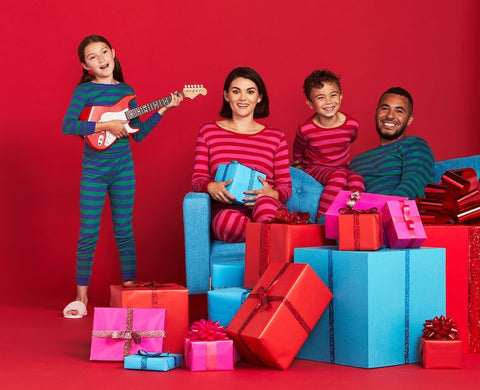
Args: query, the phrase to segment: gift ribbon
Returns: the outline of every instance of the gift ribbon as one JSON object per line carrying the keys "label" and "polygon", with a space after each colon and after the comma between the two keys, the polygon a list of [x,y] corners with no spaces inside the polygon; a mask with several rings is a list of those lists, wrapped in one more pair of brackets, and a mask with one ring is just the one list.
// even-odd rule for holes
{"label": "gift ribbon", "polygon": [[132,344],[132,340],[137,344],[141,343],[142,338],[154,338],[165,337],[165,330],[141,330],[133,331],[133,318],[134,312],[132,308],[127,308],[126,310],[127,314],[126,319],[126,330],[96,330],[92,331],[92,338],[109,338],[114,339],[125,340],[124,349],[124,356],[130,355],[131,348]]}
{"label": "gift ribbon", "polygon": [[299,224],[309,224],[310,213],[306,212],[295,212],[291,213],[286,207],[281,207],[283,208],[278,208],[274,217],[268,221],[264,222],[267,223],[292,224],[296,225]]}
{"label": "gift ribbon", "polygon": [[410,263],[410,250],[406,250],[405,253],[405,299],[404,303],[405,307],[405,326],[404,349],[404,358],[405,364],[409,364],[409,337],[410,327],[409,329],[410,321],[410,268],[411,270]]}
{"label": "gift ribbon", "polygon": [[453,187],[462,194],[469,192],[478,187],[478,180],[476,172],[473,168],[465,168],[463,169],[459,169],[449,170],[444,173],[441,178],[441,182],[449,185]]}
{"label": "gift ribbon", "polygon": [[[335,352],[334,329],[334,299],[331,299],[328,307],[329,317],[329,340],[330,358],[330,362],[333,363],[335,362]],[[333,293],[334,289],[333,278],[333,251],[329,249],[328,254],[328,286],[329,290]]]}
{"label": "gift ribbon", "polygon": [[258,273],[259,278],[264,272],[271,261],[271,233],[272,225],[270,224],[262,223],[260,227],[260,234],[261,238],[260,247],[260,255]]}
{"label": "gift ribbon", "polygon": [[451,318],[447,318],[443,315],[439,316],[441,317],[436,316],[431,320],[426,320],[424,324],[423,323],[424,329],[422,330],[423,338],[427,339],[444,340],[456,340],[458,337],[458,330],[455,322],[453,322]]}
{"label": "gift ribbon", "polygon": [[469,270],[468,274],[469,294],[468,313],[469,333],[469,353],[480,353],[480,268],[480,227],[476,226],[469,227]]}
{"label": "gift ribbon", "polygon": [[273,296],[269,295],[273,287],[278,283],[279,279],[285,272],[288,268],[290,264],[286,263],[280,270],[267,288],[261,286],[255,290],[255,293],[250,293],[246,300],[253,299],[258,299],[258,303],[253,309],[240,327],[237,333],[239,337],[237,339],[240,344],[242,344],[244,351],[249,355],[251,360],[261,363],[260,359],[255,354],[241,337],[240,337],[242,333],[260,310],[267,310],[270,306],[272,302],[278,302],[283,303],[297,321],[302,327],[308,335],[311,331],[311,329],[301,315],[289,300],[281,296]]}

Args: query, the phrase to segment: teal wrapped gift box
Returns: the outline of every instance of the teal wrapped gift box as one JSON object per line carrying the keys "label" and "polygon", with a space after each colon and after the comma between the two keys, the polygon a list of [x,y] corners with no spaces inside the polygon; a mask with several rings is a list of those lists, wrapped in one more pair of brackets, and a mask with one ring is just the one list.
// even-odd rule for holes
{"label": "teal wrapped gift box", "polygon": [[162,371],[167,371],[182,366],[182,354],[170,354],[169,352],[157,353],[150,353],[140,349],[137,354],[126,356],[124,359],[124,368],[127,369],[143,370]]}
{"label": "teal wrapped gift box", "polygon": [[377,251],[339,251],[337,247],[295,248],[294,263],[308,263],[333,293],[333,299],[299,352],[297,358],[320,361],[365,368],[372,368],[418,362],[418,340],[422,333],[423,324],[426,319],[446,313],[446,303],[445,248],[399,249],[381,249]]}
{"label": "teal wrapped gift box", "polygon": [[212,264],[211,277],[211,288],[216,289],[216,288],[237,287],[243,287],[244,280],[245,266],[244,261],[230,261],[226,262],[220,262]]}
{"label": "teal wrapped gift box", "polygon": [[261,189],[263,186],[258,177],[259,176],[266,180],[266,174],[260,172],[250,168],[234,160],[233,160],[228,164],[220,164],[215,175],[215,181],[227,181],[232,179],[232,183],[226,186],[227,191],[235,197],[236,199],[235,203],[240,204],[244,204],[243,199],[248,197],[244,193],[244,191]]}
{"label": "teal wrapped gift box", "polygon": [[233,287],[207,291],[208,307],[208,317],[213,321],[218,321],[220,325],[227,327],[239,309],[250,293],[250,289],[246,289],[237,287]]}

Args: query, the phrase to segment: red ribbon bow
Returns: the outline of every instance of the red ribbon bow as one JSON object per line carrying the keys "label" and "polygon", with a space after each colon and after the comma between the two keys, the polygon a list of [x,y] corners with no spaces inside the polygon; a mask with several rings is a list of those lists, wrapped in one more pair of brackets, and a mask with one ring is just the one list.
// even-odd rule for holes
{"label": "red ribbon bow", "polygon": [[373,207],[369,209],[361,210],[355,210],[351,208],[347,207],[346,207],[338,210],[339,214],[354,214],[352,215],[359,214],[374,214],[378,213],[378,211],[376,207]]}
{"label": "red ribbon bow", "polygon": [[191,329],[188,333],[188,337],[193,341],[212,341],[228,339],[227,338],[224,327],[220,325],[218,321],[213,322],[212,320],[201,319],[200,321],[196,321],[192,324]]}
{"label": "red ribbon bow", "polygon": [[309,222],[310,214],[307,212],[296,212],[290,213],[289,209],[283,208],[279,208],[274,216],[268,223],[294,224],[308,224]]}
{"label": "red ribbon bow", "polygon": [[424,324],[423,334],[423,338],[427,339],[444,340],[453,340],[458,339],[458,330],[455,322],[453,322],[451,318],[447,318],[442,314],[439,318],[437,315],[434,319],[430,320],[426,320]]}

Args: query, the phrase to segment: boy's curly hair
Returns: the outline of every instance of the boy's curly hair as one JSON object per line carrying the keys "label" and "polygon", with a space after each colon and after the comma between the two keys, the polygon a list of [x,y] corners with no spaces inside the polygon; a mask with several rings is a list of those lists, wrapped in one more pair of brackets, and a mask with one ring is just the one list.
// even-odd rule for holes
{"label": "boy's curly hair", "polygon": [[320,70],[315,70],[305,79],[303,87],[304,93],[307,99],[310,100],[310,95],[313,88],[323,88],[325,83],[333,83],[337,84],[337,85],[341,94],[340,76],[326,69],[322,69]]}

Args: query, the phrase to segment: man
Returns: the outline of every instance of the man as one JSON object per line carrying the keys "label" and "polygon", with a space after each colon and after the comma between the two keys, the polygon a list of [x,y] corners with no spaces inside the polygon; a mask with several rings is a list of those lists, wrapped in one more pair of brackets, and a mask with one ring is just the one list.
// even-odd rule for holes
{"label": "man", "polygon": [[377,132],[380,138],[380,146],[355,157],[350,164],[350,169],[363,177],[365,184],[366,192],[391,195],[404,196],[413,199],[424,196],[424,189],[426,184],[433,181],[434,156],[430,147],[422,138],[415,136],[406,136],[406,128],[413,122],[413,100],[409,92],[400,87],[393,87],[384,92],[379,101],[375,114]]}

